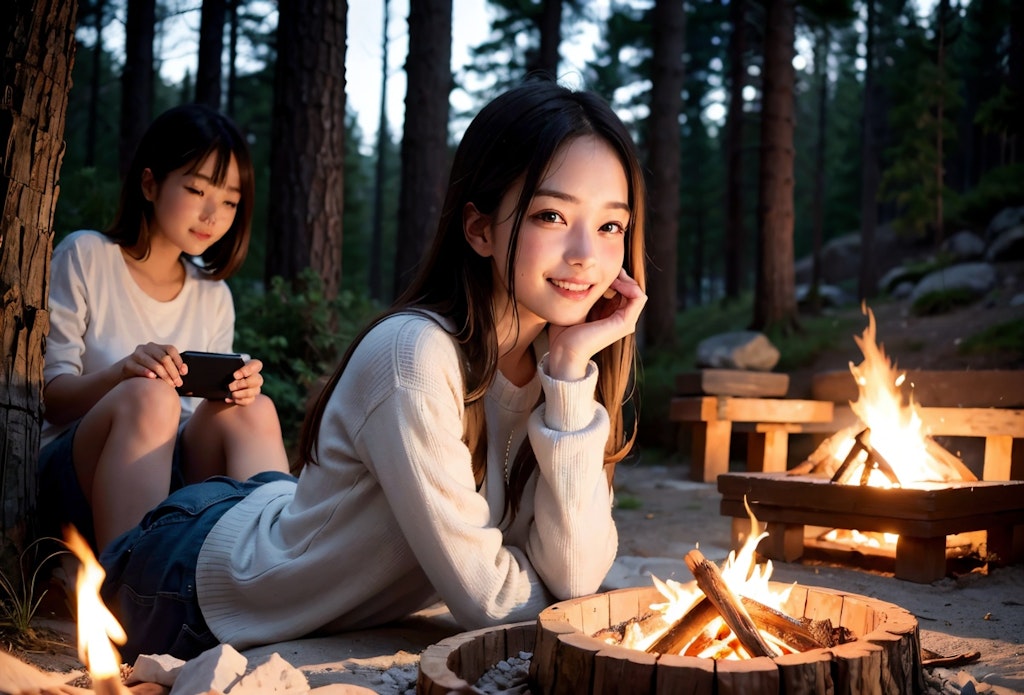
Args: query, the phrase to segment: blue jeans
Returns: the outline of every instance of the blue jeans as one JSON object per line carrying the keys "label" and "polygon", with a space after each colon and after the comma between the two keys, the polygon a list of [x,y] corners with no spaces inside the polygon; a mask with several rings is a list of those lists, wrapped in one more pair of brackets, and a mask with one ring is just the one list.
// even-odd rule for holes
{"label": "blue jeans", "polygon": [[181,488],[148,513],[139,524],[110,543],[98,559],[108,573],[101,590],[103,600],[125,629],[129,641],[120,649],[123,661],[132,664],[138,655],[167,653],[186,660],[218,644],[202,616],[196,589],[196,570],[199,552],[209,531],[226,512],[263,483],[295,477],[279,472],[263,472],[244,482],[221,476]]}

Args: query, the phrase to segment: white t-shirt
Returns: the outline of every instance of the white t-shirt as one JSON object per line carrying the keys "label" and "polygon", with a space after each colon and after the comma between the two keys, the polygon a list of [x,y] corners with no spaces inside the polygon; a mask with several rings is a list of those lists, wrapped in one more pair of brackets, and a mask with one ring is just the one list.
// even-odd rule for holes
{"label": "white t-shirt", "polygon": [[[44,372],[45,383],[62,374],[84,375],[105,369],[133,352],[138,345],[150,342],[174,345],[179,351],[190,350],[232,352],[235,314],[230,290],[225,282],[207,279],[196,266],[182,260],[187,273],[183,287],[174,299],[164,302],[148,296],[132,278],[118,245],[100,232],[83,230],[71,233],[55,247],[52,258],[49,297],[50,329],[46,342]],[[45,446],[71,425],[58,426],[44,419],[40,446]],[[200,399],[182,398],[182,423],[192,414]]]}

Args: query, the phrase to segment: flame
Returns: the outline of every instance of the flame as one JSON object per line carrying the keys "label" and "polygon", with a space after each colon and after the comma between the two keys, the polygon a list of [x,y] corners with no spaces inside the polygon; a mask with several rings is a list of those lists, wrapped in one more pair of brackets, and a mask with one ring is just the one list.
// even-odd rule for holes
{"label": "flame", "polygon": [[[876,341],[876,324],[872,310],[863,305],[862,309],[870,320],[862,335],[853,337],[865,359],[858,365],[848,364],[858,387],[858,399],[850,404],[852,410],[869,430],[868,444],[889,464],[901,486],[915,482],[960,479],[959,475],[934,457],[929,450],[929,435],[912,395],[905,404],[900,388],[906,379],[906,372],[899,372]],[[893,483],[876,469],[870,472],[865,484],[878,487],[895,487]],[[837,446],[834,458],[843,461],[854,445],[852,436]],[[863,466],[867,456],[862,450],[854,464],[859,467]],[[860,474],[850,478],[859,482]]]}
{"label": "flame", "polygon": [[[782,610],[792,590],[792,585],[780,590],[770,588],[769,583],[773,570],[771,560],[759,565],[756,561],[756,547],[769,533],[760,531],[760,525],[744,497],[744,502],[751,524],[751,530],[739,551],[732,550],[719,568],[723,579],[735,594],[752,599],[777,610]],[[654,585],[667,601],[650,605],[650,609],[661,613],[664,625],[670,626],[687,614],[705,595],[693,582],[685,584],[669,579],[664,581],[652,576]],[[719,616],[710,622],[703,632],[716,637],[697,656],[706,658],[723,659],[750,658]],[[631,624],[624,635],[620,645],[630,648],[645,650],[662,636],[664,629],[645,635],[637,624]],[[761,631],[766,640],[775,646],[781,654],[794,651],[766,632]]]}
{"label": "flame", "polygon": [[69,526],[65,530],[65,540],[67,545],[80,561],[76,584],[78,643],[79,657],[88,669],[94,681],[101,679],[120,678],[120,657],[112,642],[124,644],[127,637],[121,626],[100,599],[99,590],[105,576],[105,572],[94,556],[88,544],[74,528]]}

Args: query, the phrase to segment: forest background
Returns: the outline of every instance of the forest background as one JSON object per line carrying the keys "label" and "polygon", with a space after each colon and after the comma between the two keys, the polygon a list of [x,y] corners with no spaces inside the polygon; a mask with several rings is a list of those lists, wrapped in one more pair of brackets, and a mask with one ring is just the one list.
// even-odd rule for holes
{"label": "forest background", "polygon": [[[861,238],[860,272],[847,291],[864,300],[880,296],[873,246],[880,225],[890,225],[908,243],[936,250],[952,229],[983,229],[996,211],[1024,200],[1024,174],[1020,138],[1024,118],[1024,3],[1007,0],[935,0],[925,9],[912,0],[667,0],[591,3],[581,0],[487,0],[490,21],[466,66],[452,72],[452,0],[411,0],[407,18],[405,117],[400,134],[390,126],[382,97],[378,133],[363,133],[346,96],[347,3],[342,0],[255,1],[235,0],[9,0],[1,18],[6,95],[0,103],[0,134],[6,138],[4,219],[0,239],[0,290],[3,294],[0,429],[3,557],[29,537],[41,403],[41,363],[49,254],[54,243],[76,228],[102,228],[112,219],[122,173],[142,132],[156,114],[179,102],[203,101],[227,112],[248,136],[257,168],[257,204],[249,259],[231,283],[238,312],[235,347],[265,361],[266,390],[278,403],[287,436],[293,442],[310,390],[334,365],[356,331],[404,288],[434,231],[458,129],[486,101],[533,70],[566,76],[561,51],[571,37],[597,35],[592,59],[572,69],[572,82],[608,98],[633,132],[647,167],[650,202],[648,304],[639,334],[645,369],[638,385],[643,399],[694,357],[688,346],[701,331],[686,315],[710,307],[782,342],[805,343],[819,309],[820,250],[829,239],[857,230]],[[197,70],[172,83],[160,76],[172,17],[198,32]],[[808,301],[797,305],[793,261],[808,254],[815,259]],[[471,101],[454,110],[449,96],[457,89]],[[112,26],[119,25],[124,44],[106,44]],[[389,2],[376,3],[388,28]],[[385,56],[393,36],[378,37]],[[33,224],[26,223],[26,204],[36,211]]]}

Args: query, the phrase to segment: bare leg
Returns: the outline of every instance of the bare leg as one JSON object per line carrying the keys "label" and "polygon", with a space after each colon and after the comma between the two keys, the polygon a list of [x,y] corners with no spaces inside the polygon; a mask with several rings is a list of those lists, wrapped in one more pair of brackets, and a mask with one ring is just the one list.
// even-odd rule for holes
{"label": "bare leg", "polygon": [[200,482],[213,475],[226,475],[237,480],[245,480],[259,472],[272,471],[289,472],[289,466],[277,413],[272,401],[265,395],[260,395],[249,405],[239,406],[213,401],[204,401],[196,410],[185,426],[182,445],[182,466],[186,483]]}
{"label": "bare leg", "polygon": [[169,495],[171,464],[180,414],[180,401],[176,392],[162,381],[135,377],[120,383],[98,402],[83,418],[76,433],[73,446],[74,465],[81,486],[92,510],[97,546],[101,549],[109,542],[138,523],[147,512]]}

